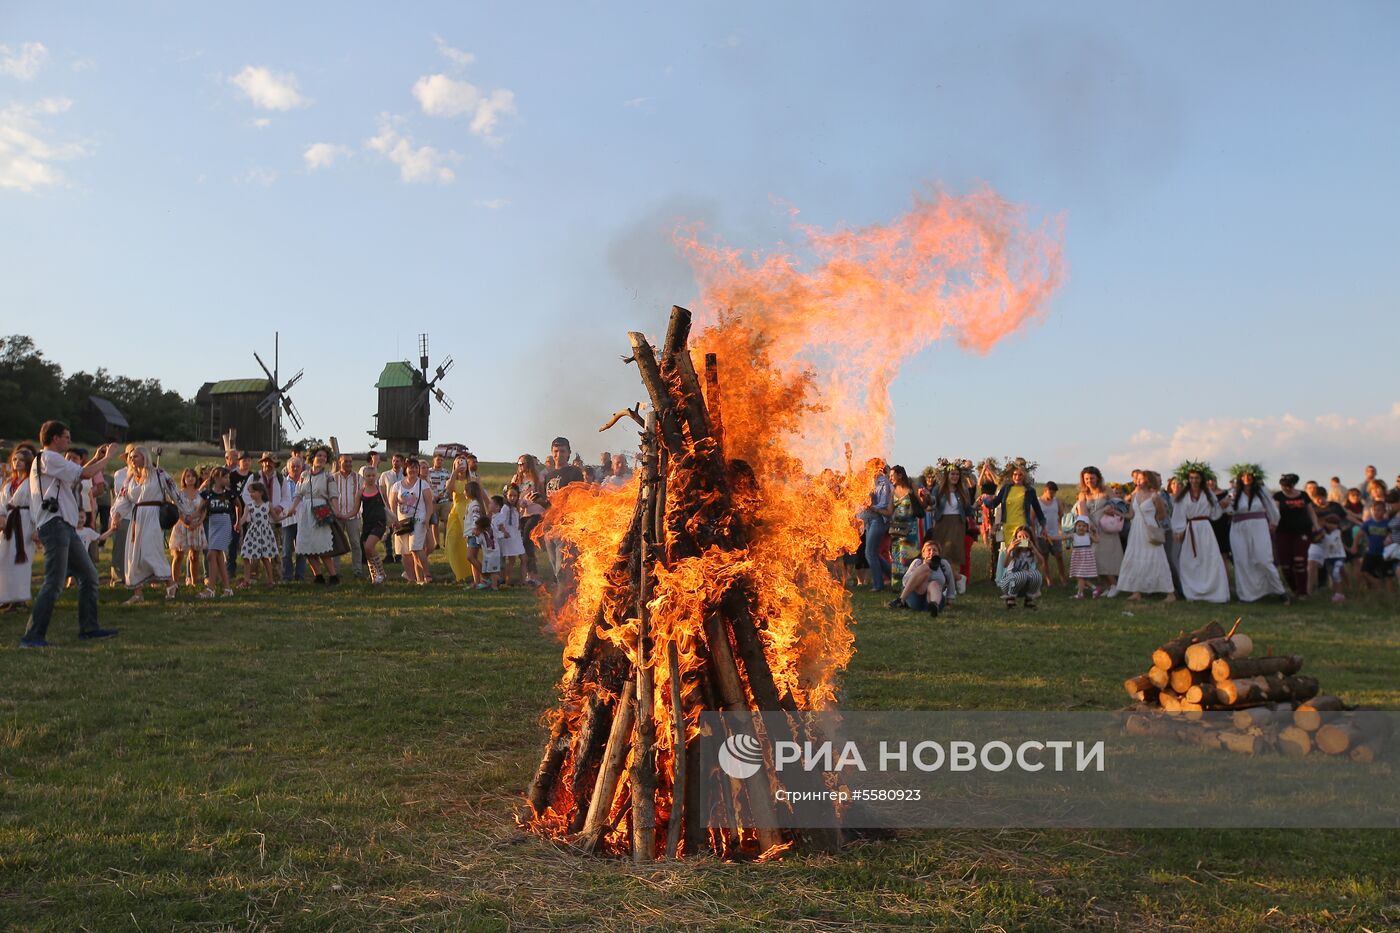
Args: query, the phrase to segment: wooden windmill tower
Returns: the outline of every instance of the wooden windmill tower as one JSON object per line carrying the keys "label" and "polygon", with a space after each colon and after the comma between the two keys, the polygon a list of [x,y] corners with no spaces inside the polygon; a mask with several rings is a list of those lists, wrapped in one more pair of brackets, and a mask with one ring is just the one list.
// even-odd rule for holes
{"label": "wooden windmill tower", "polygon": [[449,355],[437,366],[431,378],[429,373],[428,334],[419,334],[419,365],[416,370],[407,360],[387,362],[376,384],[378,391],[378,405],[375,428],[367,433],[385,441],[387,453],[417,453],[420,443],[429,438],[429,419],[431,399],[435,398],[449,412],[453,402],[438,384],[455,363]]}

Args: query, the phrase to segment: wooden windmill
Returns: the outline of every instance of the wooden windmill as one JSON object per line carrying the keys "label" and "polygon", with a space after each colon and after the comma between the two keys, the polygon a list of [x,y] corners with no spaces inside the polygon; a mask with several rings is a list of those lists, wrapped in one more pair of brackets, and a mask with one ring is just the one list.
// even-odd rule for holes
{"label": "wooden windmill", "polygon": [[447,410],[451,410],[452,402],[439,384],[454,364],[452,357],[446,357],[429,376],[428,334],[419,334],[419,366],[415,369],[408,360],[386,363],[376,384],[378,391],[378,406],[375,428],[369,434],[386,441],[386,451],[394,453],[417,453],[420,442],[429,438],[429,414],[433,397]]}

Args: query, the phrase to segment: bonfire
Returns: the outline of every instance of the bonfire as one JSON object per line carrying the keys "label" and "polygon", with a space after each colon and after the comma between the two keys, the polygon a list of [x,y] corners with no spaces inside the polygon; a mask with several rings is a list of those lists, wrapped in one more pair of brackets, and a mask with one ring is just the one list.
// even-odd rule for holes
{"label": "bonfire", "polygon": [[[562,539],[570,556],[562,599],[550,606],[550,622],[565,645],[559,704],[547,717],[549,736],[528,793],[523,822],[536,832],[568,841],[583,851],[645,860],[712,853],[721,857],[773,857],[794,848],[832,850],[842,843],[841,829],[790,829],[771,762],[746,779],[731,779],[701,753],[701,712],[768,713],[769,739],[805,739],[802,712],[835,709],[842,672],[855,651],[850,596],[829,568],[860,541],[858,521],[888,439],[890,385],[902,360],[947,331],[965,346],[982,352],[1038,314],[1061,276],[1058,241],[1051,231],[1027,229],[1021,212],[988,191],[964,198],[934,196],[890,225],[831,234],[802,230],[819,261],[810,273],[786,255],[755,260],[701,243],[696,230],[681,238],[711,308],[724,309],[693,336],[691,312],[675,307],[660,345],[632,332],[627,363],[636,366],[650,403],[617,413],[605,427],[627,418],[640,428],[641,463],[631,484],[621,489],[570,487],[559,493],[537,534]],[[830,777],[808,773],[800,790],[819,790]]]}

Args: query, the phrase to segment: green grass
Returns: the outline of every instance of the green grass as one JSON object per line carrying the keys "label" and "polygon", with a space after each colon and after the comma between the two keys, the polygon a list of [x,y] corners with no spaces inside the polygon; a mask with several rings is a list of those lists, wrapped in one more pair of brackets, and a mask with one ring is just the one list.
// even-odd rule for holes
{"label": "green grass", "polygon": [[[122,628],[121,638],[94,645],[76,642],[73,596],[62,600],[47,652],[15,649],[23,618],[0,615],[0,928],[51,929],[645,928],[710,926],[721,928],[1040,930],[1391,930],[1400,928],[1400,833],[1387,831],[921,831],[823,856],[759,865],[696,861],[639,867],[577,856],[517,830],[511,815],[541,750],[540,714],[549,706],[562,661],[529,593],[465,593],[453,587],[368,589],[351,583],[329,592],[303,585],[216,601],[120,607],[121,592],[103,591],[102,623]],[[1121,683],[1165,636],[1219,615],[1212,607],[1076,603],[1054,590],[1038,614],[1003,611],[983,582],[946,621],[885,610],[874,595],[856,594],[858,653],[844,681],[844,705],[857,709],[1114,709],[1123,703]],[[1260,645],[1307,656],[1306,670],[1352,701],[1400,707],[1400,628],[1394,604],[1375,596],[1341,606],[1235,606]]]}

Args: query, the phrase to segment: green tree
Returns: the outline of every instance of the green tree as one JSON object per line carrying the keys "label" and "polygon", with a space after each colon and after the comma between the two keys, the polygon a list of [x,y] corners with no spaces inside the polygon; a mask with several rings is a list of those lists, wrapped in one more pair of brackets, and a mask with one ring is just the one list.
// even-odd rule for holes
{"label": "green tree", "polygon": [[57,418],[71,423],[74,410],[71,399],[65,394],[61,366],[47,359],[29,336],[13,335],[0,339],[0,437],[15,439],[35,437],[43,421]]}

